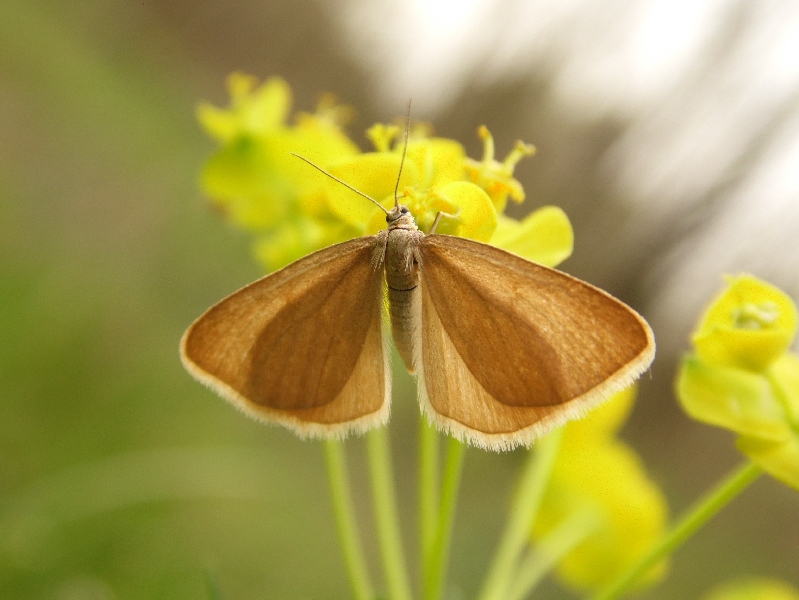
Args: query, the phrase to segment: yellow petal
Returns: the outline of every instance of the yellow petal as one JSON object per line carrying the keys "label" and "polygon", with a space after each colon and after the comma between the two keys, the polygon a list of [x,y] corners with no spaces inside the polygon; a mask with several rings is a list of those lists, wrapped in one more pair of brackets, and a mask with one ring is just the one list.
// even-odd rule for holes
{"label": "yellow petal", "polygon": [[253,138],[248,136],[242,136],[219,150],[208,160],[202,172],[202,184],[205,192],[215,198],[228,198],[263,194],[268,187],[270,180],[273,176],[269,158],[262,145]]}
{"label": "yellow petal", "polygon": [[786,353],[773,364],[767,373],[767,377],[771,383],[777,398],[780,402],[790,422],[795,430],[799,431],[799,356],[792,353]]}
{"label": "yellow petal", "polygon": [[570,221],[564,212],[559,207],[549,206],[535,211],[519,222],[500,214],[497,230],[491,240],[492,244],[535,262],[547,266],[554,267],[570,256],[573,250],[574,236]]}
{"label": "yellow petal", "polygon": [[291,90],[287,83],[279,78],[271,78],[255,89],[256,81],[254,77],[240,73],[232,73],[228,79],[228,86],[231,97],[230,106],[225,109],[217,108],[207,103],[201,103],[197,110],[197,118],[209,134],[220,142],[225,143],[242,134],[260,134],[280,128],[284,124],[291,106]]}
{"label": "yellow petal", "polygon": [[[487,243],[491,239],[497,224],[497,215],[493,204],[488,196],[481,188],[469,182],[456,181],[430,191],[430,203],[434,213],[440,209],[453,215],[451,206],[456,207],[459,212],[454,218],[441,218],[436,233],[460,236]],[[444,200],[444,204],[437,205],[436,199]]]}
{"label": "yellow petal", "polygon": [[[327,167],[331,174],[379,202],[388,197],[392,198],[400,169],[401,156],[391,153],[365,153],[360,155],[331,163]],[[375,208],[373,203],[333,180],[327,179],[326,188],[330,210],[346,223],[363,228],[366,224]],[[399,189],[401,194],[403,187],[411,185],[418,179],[415,164],[407,163],[403,166]]]}
{"label": "yellow petal", "polygon": [[400,127],[393,125],[389,125],[381,123],[377,123],[366,130],[366,136],[373,144],[377,152],[390,152],[393,141],[401,131]]}
{"label": "yellow petal", "polygon": [[[604,587],[637,562],[662,535],[666,526],[668,509],[662,492],[648,479],[640,460],[633,450],[621,442],[597,439],[580,447],[563,447],[553,470],[551,482],[544,499],[534,530],[535,537],[540,539],[575,511],[592,509],[601,519],[601,527],[564,558],[559,564],[556,571],[559,579],[568,587],[582,592]],[[652,584],[664,575],[666,566],[665,562],[656,566],[637,582],[639,588]]]}
{"label": "yellow petal", "polygon": [[569,422],[565,427],[563,444],[583,445],[594,438],[609,438],[617,433],[626,421],[633,407],[637,392],[637,386],[633,385],[615,394],[604,403],[587,414],[584,418]]}
{"label": "yellow petal", "polygon": [[249,97],[241,99],[240,104],[241,117],[245,128],[250,131],[257,132],[266,132],[280,127],[286,122],[291,106],[292,97],[290,87],[282,78],[272,77],[264,82],[259,88],[255,89]]}
{"label": "yellow petal", "polygon": [[281,227],[259,237],[254,244],[254,254],[267,272],[275,271],[312,252],[331,245],[357,236],[361,233],[341,223],[326,223],[300,215],[283,223]]}
{"label": "yellow petal", "polygon": [[407,160],[414,163],[419,176],[417,187],[427,189],[436,186],[440,186],[463,179],[465,171],[464,163],[465,151],[462,145],[456,141],[443,138],[434,138],[409,142],[407,150]]}
{"label": "yellow petal", "polygon": [[795,432],[790,438],[783,442],[774,442],[750,436],[742,436],[738,438],[737,443],[739,450],[748,456],[755,463],[772,476],[799,491],[799,435]]}
{"label": "yellow petal", "polygon": [[522,202],[525,197],[524,189],[518,181],[512,176],[516,165],[523,157],[534,154],[535,148],[518,140],[515,146],[502,163],[494,160],[494,143],[493,138],[486,126],[481,126],[478,130],[478,135],[484,140],[484,153],[481,161],[465,158],[465,165],[467,178],[485,190],[493,202],[498,213],[504,213],[508,197],[517,202]]}
{"label": "yellow petal", "polygon": [[297,196],[325,192],[332,180],[296,156],[300,156],[323,168],[331,162],[345,160],[357,155],[358,149],[343,132],[334,127],[313,123],[306,119],[303,125],[284,130],[279,133],[267,134],[260,138],[268,154],[271,168],[279,177],[279,184],[284,192]]}
{"label": "yellow petal", "polygon": [[221,143],[225,143],[235,136],[238,131],[238,122],[235,116],[230,111],[216,107],[206,102],[202,102],[197,106],[196,115],[198,120],[207,133]]}
{"label": "yellow petal", "polygon": [[693,340],[698,355],[707,363],[758,370],[763,370],[788,349],[796,332],[799,315],[793,301],[781,290],[750,275],[741,275],[731,279],[727,288],[705,312]]}
{"label": "yellow petal", "polygon": [[704,422],[729,429],[738,433],[773,441],[786,441],[792,434],[785,413],[766,377],[746,370],[710,365],[695,357],[689,356],[683,359],[676,386],[679,400],[683,408],[691,417]]}

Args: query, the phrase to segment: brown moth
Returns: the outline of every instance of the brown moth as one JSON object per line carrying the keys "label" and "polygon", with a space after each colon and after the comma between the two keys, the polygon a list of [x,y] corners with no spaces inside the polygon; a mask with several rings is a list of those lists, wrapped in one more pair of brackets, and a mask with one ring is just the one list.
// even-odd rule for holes
{"label": "brown moth", "polygon": [[319,250],[239,290],[205,312],[186,331],[180,345],[182,362],[194,377],[256,419],[283,424],[304,437],[341,437],[382,425],[388,420],[391,390],[388,346],[384,329],[386,296],[394,343],[407,369],[416,375],[420,408],[439,429],[477,446],[493,450],[506,450],[529,444],[552,429],[575,418],[635,381],[651,365],[656,347],[650,326],[635,311],[597,287],[492,246],[459,237],[421,233],[407,207],[399,205],[397,191],[391,211],[366,196],[386,212],[387,230]]}

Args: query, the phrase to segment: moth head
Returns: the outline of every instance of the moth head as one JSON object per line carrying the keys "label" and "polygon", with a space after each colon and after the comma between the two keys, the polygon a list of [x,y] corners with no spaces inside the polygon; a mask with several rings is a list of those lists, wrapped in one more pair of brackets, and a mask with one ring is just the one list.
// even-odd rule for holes
{"label": "moth head", "polygon": [[386,213],[386,221],[389,225],[393,223],[404,217],[412,218],[410,211],[406,206],[397,204],[396,206]]}

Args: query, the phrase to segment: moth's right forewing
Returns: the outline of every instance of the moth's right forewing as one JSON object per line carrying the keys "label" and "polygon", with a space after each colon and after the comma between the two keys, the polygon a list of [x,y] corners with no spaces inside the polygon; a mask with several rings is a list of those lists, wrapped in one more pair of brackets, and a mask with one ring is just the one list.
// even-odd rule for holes
{"label": "moth's right forewing", "polygon": [[238,291],[210,309],[187,330],[180,346],[184,364],[191,374],[246,412],[260,419],[281,423],[304,435],[328,437],[340,436],[351,430],[361,431],[385,422],[388,417],[390,389],[387,348],[382,331],[382,272],[373,265],[376,237],[362,237],[318,251]]}
{"label": "moth's right forewing", "polygon": [[628,385],[648,367],[654,355],[654,340],[647,323],[629,307],[602,291],[558,271],[532,263],[500,249],[469,240],[433,234],[421,242],[422,274],[421,340],[415,361],[420,375],[420,398],[424,408],[439,425],[482,446],[500,450],[531,442],[565,420],[576,417],[605,398]]}

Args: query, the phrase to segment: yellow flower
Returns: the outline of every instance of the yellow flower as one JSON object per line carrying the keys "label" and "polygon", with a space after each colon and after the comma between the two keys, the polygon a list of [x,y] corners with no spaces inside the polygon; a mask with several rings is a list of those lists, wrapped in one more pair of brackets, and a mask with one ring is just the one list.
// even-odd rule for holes
{"label": "yellow flower", "polygon": [[496,161],[494,157],[494,140],[487,127],[481,126],[478,130],[478,135],[484,140],[484,154],[481,161],[467,159],[466,168],[469,179],[485,190],[491,199],[499,213],[504,212],[508,197],[518,203],[525,199],[525,193],[521,185],[513,176],[515,166],[523,157],[535,154],[535,148],[531,145],[519,141],[503,162]]}
{"label": "yellow flower", "polygon": [[790,298],[779,289],[749,275],[729,278],[727,288],[705,312],[696,331],[692,337],[696,352],[700,359],[709,364],[762,371],[788,350],[796,333],[798,316],[796,308]]}
{"label": "yellow flower", "polygon": [[[633,387],[616,394],[613,398],[590,413],[585,419],[568,423],[565,427],[562,445],[534,529],[534,538],[541,539],[574,513],[589,511],[595,515],[596,528],[557,565],[556,574],[563,584],[578,591],[597,590],[607,585],[639,560],[665,531],[668,509],[662,492],[647,476],[641,460],[629,446],[615,438],[615,434],[625,421],[634,401],[635,391]],[[652,584],[664,576],[666,565],[664,561],[638,581],[639,588]]]}
{"label": "yellow flower", "polygon": [[531,213],[521,221],[499,214],[497,227],[491,240],[492,244],[521,256],[527,259],[553,268],[570,256],[573,250],[574,236],[568,217],[559,207],[545,206]]}
{"label": "yellow flower", "polygon": [[254,232],[257,236],[256,255],[268,270],[274,270],[314,250],[359,235],[359,230],[342,224],[329,209],[325,194],[326,181],[291,153],[298,154],[322,166],[356,154],[360,151],[341,129],[342,122],[348,118],[350,109],[339,105],[329,96],[322,96],[315,114],[299,114],[293,126],[286,123],[290,111],[291,95],[288,85],[280,78],[271,78],[258,87],[253,77],[235,73],[227,80],[232,102],[224,110],[204,103],[198,109],[198,118],[209,134],[222,144],[207,162],[202,174],[203,188],[234,224]]}
{"label": "yellow flower", "polygon": [[[424,131],[418,130],[409,142],[398,189],[401,202],[409,208],[421,230],[429,232],[438,213],[443,212],[450,216],[440,219],[437,232],[489,242],[497,225],[497,213],[489,197],[480,187],[463,179],[465,171],[465,153],[461,144],[453,140],[427,137]],[[379,201],[386,207],[393,205],[396,180],[402,158],[402,147],[395,145],[393,149],[388,149],[398,132],[398,128],[384,125],[374,125],[368,133],[379,152],[364,154],[332,166],[331,173]],[[329,187],[328,192],[332,210],[351,223],[367,223],[366,232],[373,233],[385,227],[385,219],[382,211],[366,203],[353,192]]]}
{"label": "yellow flower", "polygon": [[221,109],[205,102],[200,103],[197,112],[198,119],[209,134],[222,144],[227,143],[242,134],[259,134],[273,131],[283,126],[289,113],[291,104],[291,90],[285,81],[276,77],[268,80],[258,88],[256,78],[246,74],[235,72],[228,77],[227,83],[231,101],[228,109]]}
{"label": "yellow flower", "polygon": [[777,288],[748,275],[728,279],[728,286],[705,312],[693,337],[695,353],[683,359],[676,386],[678,397],[685,411],[695,419],[739,433],[738,448],[770,474],[792,487],[799,489],[799,356],[787,351],[797,331],[798,311],[790,298]]}
{"label": "yellow flower", "polygon": [[485,126],[479,130],[486,148],[481,162],[467,159],[463,146],[455,140],[433,136],[431,126],[416,124],[410,129],[404,164],[402,160],[404,141],[401,126],[376,124],[366,132],[376,151],[362,153],[340,128],[352,111],[329,96],[323,96],[314,114],[298,114],[293,125],[288,124],[292,92],[282,79],[272,78],[260,85],[250,76],[234,72],[227,81],[231,99],[228,108],[218,108],[203,102],[198,109],[198,120],[221,147],[208,159],[202,173],[202,187],[233,223],[255,234],[255,254],[269,272],[324,246],[385,228],[385,215],[365,199],[337,181],[323,175],[291,154],[301,155],[340,180],[389,207],[393,205],[398,173],[403,166],[398,188],[401,203],[408,206],[421,230],[429,232],[438,213],[445,213],[436,231],[491,243],[548,266],[554,266],[572,254],[573,233],[566,214],[553,206],[537,210],[520,222],[502,215],[508,197],[518,202],[524,199],[524,189],[512,176],[516,163],[534,150],[520,141],[503,162],[494,161],[494,141]]}

